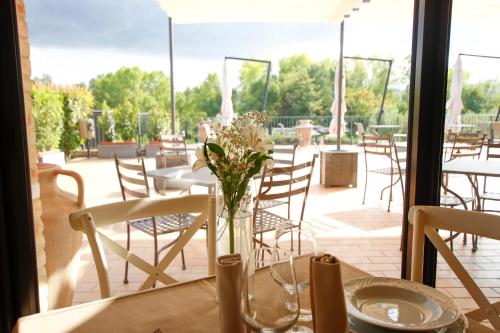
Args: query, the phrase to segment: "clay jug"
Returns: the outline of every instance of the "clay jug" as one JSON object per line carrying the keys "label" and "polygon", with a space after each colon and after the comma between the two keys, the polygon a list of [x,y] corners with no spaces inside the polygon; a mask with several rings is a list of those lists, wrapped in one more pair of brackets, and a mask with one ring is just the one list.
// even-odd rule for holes
{"label": "clay jug", "polygon": [[[42,205],[42,219],[44,226],[44,230],[46,261],[46,267],[48,286],[48,306],[49,310],[72,305],[73,294],[76,282],[80,257],[79,252],[82,241],[82,233],[72,229],[69,222],[69,214],[84,207],[84,186],[82,178],[78,173],[68,170],[63,170],[55,164],[38,163],[40,194]],[[77,196],[60,189],[57,184],[57,179],[59,175],[71,177],[76,181],[78,189]]]}

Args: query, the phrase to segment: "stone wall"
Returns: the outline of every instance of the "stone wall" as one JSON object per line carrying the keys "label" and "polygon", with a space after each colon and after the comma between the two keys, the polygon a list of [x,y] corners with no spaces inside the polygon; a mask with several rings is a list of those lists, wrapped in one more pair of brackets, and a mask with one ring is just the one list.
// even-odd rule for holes
{"label": "stone wall", "polygon": [[48,306],[47,301],[47,277],[45,267],[46,258],[44,249],[45,245],[43,234],[43,224],[41,219],[42,209],[40,198],[40,190],[38,180],[38,174],[37,165],[38,155],[35,143],[36,142],[35,133],[31,94],[32,84],[30,79],[31,75],[30,53],[28,29],[26,18],[26,14],[25,5],[23,0],[16,0],[17,18],[22,69],[24,96],[29,152],[30,170],[32,186],[33,207],[35,228],[36,252],[39,285],[40,301],[40,311],[46,311]]}

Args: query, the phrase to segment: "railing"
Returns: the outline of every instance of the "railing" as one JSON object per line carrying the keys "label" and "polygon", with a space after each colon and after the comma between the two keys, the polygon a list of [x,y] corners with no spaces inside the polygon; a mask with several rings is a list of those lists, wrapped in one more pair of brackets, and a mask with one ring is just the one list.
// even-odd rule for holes
{"label": "railing", "polygon": [[[286,128],[292,128],[298,125],[299,121],[305,119],[310,119],[314,125],[328,128],[333,116],[329,115],[327,116],[280,116],[270,117],[269,126],[269,133],[271,133],[273,128],[283,127]],[[362,123],[365,129],[368,130],[370,125],[377,124],[377,114],[365,116],[345,116],[346,128],[346,132],[343,140],[352,144],[356,142],[356,127],[355,123]],[[473,125],[478,130],[481,126],[495,120],[495,114],[466,114],[461,117],[462,124]],[[381,124],[396,125],[401,126],[400,132],[404,133],[407,132],[408,122],[407,115],[391,114],[383,114]],[[145,143],[146,138],[151,137],[148,132],[148,123],[150,118],[148,113],[140,113],[138,121],[138,141],[142,147]],[[89,141],[89,146],[93,148],[97,147],[97,143],[103,141],[104,137],[98,121],[102,111],[96,110],[92,114],[95,124],[96,139]],[[179,131],[192,141],[196,141],[198,133],[195,131],[188,133],[186,128]]]}

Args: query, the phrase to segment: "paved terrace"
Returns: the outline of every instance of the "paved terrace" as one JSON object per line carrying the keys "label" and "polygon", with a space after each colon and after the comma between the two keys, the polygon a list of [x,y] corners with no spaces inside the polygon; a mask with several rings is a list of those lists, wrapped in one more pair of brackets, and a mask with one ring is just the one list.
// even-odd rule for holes
{"label": "paved terrace", "polygon": [[[312,222],[319,240],[321,247],[339,257],[343,260],[376,276],[399,277],[401,266],[400,238],[402,215],[402,197],[400,187],[396,187],[391,212],[387,213],[387,197],[379,201],[379,190],[387,185],[389,177],[370,174],[366,205],[362,205],[362,197],[364,181],[364,158],[359,154],[358,188],[325,188],[319,184],[319,160],[316,166],[306,212],[306,219]],[[470,245],[462,245],[461,238],[455,241],[455,253],[488,297],[496,301],[500,300],[500,243],[492,240],[480,239],[477,253],[472,253]],[[72,159],[65,167],[80,173],[85,181],[86,203],[87,207],[121,200],[113,159]],[[204,277],[207,273],[207,259],[204,232],[199,232],[185,249],[187,268],[184,272],[181,268],[179,258],[167,269],[168,273],[180,281]],[[85,239],[81,250],[82,256],[78,282],[74,298],[74,304],[100,299],[98,281],[89,247]],[[114,254],[108,254],[111,288],[114,295],[120,295],[136,291],[145,278],[145,274],[132,266],[129,271],[129,284],[123,284],[124,262]],[[455,299],[464,310],[475,308],[475,304],[448,266],[439,257],[437,287]],[[153,243],[151,237],[135,230],[132,234],[131,250],[149,262],[153,261]],[[112,238],[124,244],[126,239],[125,224],[116,226],[106,231]],[[469,187],[464,177],[454,176],[450,178],[450,188],[460,188],[459,192],[467,193]],[[299,160],[308,159],[318,149],[315,147],[299,150]],[[146,159],[146,168],[154,169],[154,159]],[[193,187],[193,193],[204,193],[207,188]],[[160,236],[160,246],[168,242],[169,236]],[[71,189],[71,184],[61,183],[62,188]],[[373,163],[380,165],[384,161],[378,160]],[[176,195],[179,193],[174,191],[167,195]],[[496,186],[492,181],[489,185]]]}

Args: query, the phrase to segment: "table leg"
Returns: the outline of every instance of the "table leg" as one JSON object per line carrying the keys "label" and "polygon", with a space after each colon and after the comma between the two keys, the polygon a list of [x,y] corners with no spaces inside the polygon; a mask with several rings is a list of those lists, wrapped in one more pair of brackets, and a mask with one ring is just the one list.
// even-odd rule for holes
{"label": "table leg", "polygon": [[[481,203],[477,180],[477,178],[473,178],[473,176],[471,175],[467,175],[468,180],[471,184],[473,191],[473,202],[475,206],[473,209],[474,210],[480,211],[481,209]],[[478,236],[476,235],[471,235],[472,237],[473,246],[472,251],[475,252],[477,251],[478,247],[477,248]]]}

